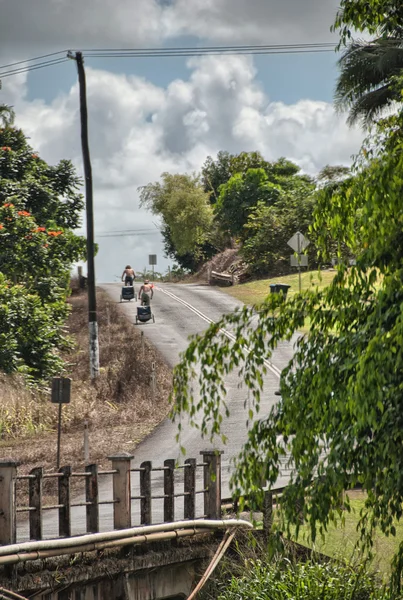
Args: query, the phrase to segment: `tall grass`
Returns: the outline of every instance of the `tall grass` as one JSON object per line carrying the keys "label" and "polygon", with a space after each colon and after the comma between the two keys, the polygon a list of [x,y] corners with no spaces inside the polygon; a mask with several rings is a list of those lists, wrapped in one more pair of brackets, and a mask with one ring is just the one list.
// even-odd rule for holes
{"label": "tall grass", "polygon": [[388,592],[381,588],[375,577],[367,572],[364,566],[356,568],[351,566],[334,563],[320,563],[312,561],[304,562],[296,562],[282,557],[272,562],[261,560],[248,561],[245,565],[243,577],[234,577],[228,582],[220,584],[217,600],[386,600],[390,598]]}
{"label": "tall grass", "polygon": [[[68,331],[74,342],[74,348],[63,355],[66,366],[64,376],[72,377],[72,388],[71,403],[63,406],[63,428],[65,432],[73,431],[86,420],[93,425],[135,423],[163,417],[168,409],[167,400],[171,384],[171,373],[153,347],[146,340],[140,345],[140,334],[122,315],[117,306],[104,292],[98,290],[98,312],[101,373],[95,384],[90,381],[89,366],[87,295],[81,291],[71,296],[72,311],[68,321]],[[55,405],[50,402],[50,391],[27,390],[21,377],[0,373],[0,440],[17,439],[56,429],[58,413]],[[155,399],[151,397],[150,376],[150,363],[155,361],[157,369],[157,394]]]}

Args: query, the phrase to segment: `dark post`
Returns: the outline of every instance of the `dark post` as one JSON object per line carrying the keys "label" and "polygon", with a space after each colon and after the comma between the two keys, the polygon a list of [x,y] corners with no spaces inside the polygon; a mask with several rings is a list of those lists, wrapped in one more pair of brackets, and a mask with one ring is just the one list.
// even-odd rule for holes
{"label": "dark post", "polygon": [[151,524],[152,520],[152,510],[151,487],[151,475],[152,463],[149,461],[144,461],[140,466],[141,469],[140,474],[140,485],[141,507],[141,524],[147,525]]}
{"label": "dark post", "polygon": [[16,542],[16,512],[15,489],[15,479],[17,475],[17,468],[20,463],[10,458],[5,458],[0,460],[0,545],[12,544]]}
{"label": "dark post", "polygon": [[30,536],[31,540],[42,540],[42,486],[43,468],[41,467],[31,469],[30,473],[31,477],[29,480],[29,507],[36,509],[29,512]]}
{"label": "dark post", "polygon": [[204,486],[205,490],[204,501],[204,511],[206,519],[221,519],[221,456],[224,451],[212,450],[207,451],[202,451],[199,453],[203,456],[204,468]]}
{"label": "dark post", "polygon": [[193,520],[195,517],[195,498],[196,476],[196,459],[185,459],[184,478],[184,518]]}
{"label": "dark post", "polygon": [[61,440],[61,431],[62,411],[62,405],[63,404],[59,403],[58,414],[58,426],[57,447],[57,469],[61,468],[60,467],[60,460]]}
{"label": "dark post", "polygon": [[90,464],[85,467],[85,471],[91,474],[86,477],[86,502],[91,504],[86,505],[86,516],[87,532],[91,533],[95,533],[99,532],[99,515],[98,492],[98,466],[95,464]]}
{"label": "dark post", "polygon": [[169,459],[164,461],[164,518],[164,522],[172,522],[175,520],[174,513],[175,513],[174,506],[174,479],[175,459]]}
{"label": "dark post", "polygon": [[127,453],[123,453],[108,457],[112,462],[112,469],[118,471],[113,476],[113,489],[114,511],[114,529],[123,529],[131,527],[131,461],[134,456]]}
{"label": "dark post", "polygon": [[59,503],[60,507],[59,508],[59,537],[71,537],[71,524],[70,489],[71,466],[65,466],[58,470],[63,475],[58,479]]}
{"label": "dark post", "polygon": [[96,302],[95,277],[94,250],[94,226],[93,203],[93,187],[88,135],[88,116],[86,92],[86,82],[83,56],[81,52],[77,52],[75,57],[77,65],[78,73],[80,96],[81,138],[85,180],[86,213],[87,233],[87,278],[88,300],[89,326],[90,364],[90,374],[92,380],[99,376],[99,350]]}
{"label": "dark post", "polygon": [[273,519],[273,494],[269,491],[265,491],[264,494],[263,519],[263,535],[265,543],[268,543],[271,532],[272,525]]}

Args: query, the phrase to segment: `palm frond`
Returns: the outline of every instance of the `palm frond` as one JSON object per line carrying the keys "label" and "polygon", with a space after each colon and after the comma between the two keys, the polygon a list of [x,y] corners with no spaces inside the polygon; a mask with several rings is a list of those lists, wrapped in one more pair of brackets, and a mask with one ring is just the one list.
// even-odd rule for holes
{"label": "palm frond", "polygon": [[385,109],[400,98],[395,82],[397,76],[403,73],[403,39],[397,38],[380,38],[372,42],[354,41],[339,60],[340,75],[336,87],[334,97],[336,109],[340,112],[350,111],[348,122],[350,126],[360,120],[367,125]]}

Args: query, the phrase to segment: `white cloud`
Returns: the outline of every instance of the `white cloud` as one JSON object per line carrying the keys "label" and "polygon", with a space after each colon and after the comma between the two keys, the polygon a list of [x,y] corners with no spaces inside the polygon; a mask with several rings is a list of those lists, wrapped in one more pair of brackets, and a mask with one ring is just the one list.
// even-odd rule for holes
{"label": "white cloud", "polygon": [[312,42],[333,40],[337,37],[329,31],[338,7],[338,0],[175,0],[169,2],[161,0],[0,0],[0,56],[22,58],[70,48],[75,49],[101,47],[131,48],[158,45],[173,39],[192,35],[215,44],[267,44]]}
{"label": "white cloud", "polygon": [[[343,119],[337,117],[331,105],[324,102],[303,100],[291,105],[269,101],[257,81],[252,59],[245,57],[207,57],[189,61],[190,74],[187,80],[175,80],[165,88],[159,87],[142,78],[115,74],[88,68],[87,73],[91,152],[94,176],[96,227],[98,231],[152,227],[154,217],[138,207],[138,186],[157,180],[163,171],[177,172],[199,170],[207,155],[215,155],[220,149],[234,152],[260,150],[269,161],[284,156],[297,162],[306,172],[315,173],[326,164],[349,164],[351,155],[358,150],[362,137],[361,131],[348,129]],[[31,138],[32,145],[52,164],[61,158],[71,158],[81,171],[81,151],[77,85],[48,104],[43,101],[26,101],[24,81],[10,83],[6,80],[5,92],[15,105],[19,124]],[[120,237],[111,239],[99,238],[100,252],[97,261],[98,280],[110,280],[128,261],[140,269],[147,265],[148,253],[158,253],[159,266],[168,264],[162,258],[162,247],[156,236],[134,238]]]}

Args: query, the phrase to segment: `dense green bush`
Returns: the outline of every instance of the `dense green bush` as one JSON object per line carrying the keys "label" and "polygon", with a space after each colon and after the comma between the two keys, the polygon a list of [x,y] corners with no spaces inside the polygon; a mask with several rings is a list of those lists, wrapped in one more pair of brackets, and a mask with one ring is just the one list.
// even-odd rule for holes
{"label": "dense green bush", "polygon": [[36,380],[46,379],[60,372],[63,366],[57,351],[67,343],[63,336],[63,327],[68,311],[66,300],[70,292],[69,282],[72,263],[85,258],[85,238],[77,236],[71,230],[79,225],[83,202],[82,196],[79,192],[80,182],[70,161],[63,160],[57,166],[50,166],[37,155],[28,144],[24,133],[13,126],[12,110],[7,109],[12,118],[4,119],[4,112],[0,111],[4,124],[0,131],[0,370],[9,373],[16,371],[21,372]]}
{"label": "dense green bush", "polygon": [[285,558],[271,563],[260,561],[254,561],[247,565],[247,574],[239,578],[233,577],[229,583],[223,583],[217,600],[385,600],[390,597],[380,586],[373,575],[367,574],[363,568],[356,569],[351,567],[332,563],[322,564],[313,562],[303,563],[294,563]]}

